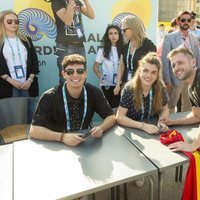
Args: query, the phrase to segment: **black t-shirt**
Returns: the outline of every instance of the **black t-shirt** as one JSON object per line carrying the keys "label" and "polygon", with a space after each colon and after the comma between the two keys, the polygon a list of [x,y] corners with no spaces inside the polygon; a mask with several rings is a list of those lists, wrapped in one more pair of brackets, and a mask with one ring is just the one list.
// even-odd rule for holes
{"label": "black t-shirt", "polygon": [[85,36],[81,37],[83,38],[78,38],[77,32],[76,31],[75,24],[77,25],[76,27],[78,27],[84,35],[84,33],[82,21],[81,7],[84,5],[78,0],[74,1],[76,2],[76,7],[74,8],[74,12],[73,23],[69,26],[65,25],[61,19],[56,15],[56,12],[63,8],[67,8],[68,2],[69,1],[63,0],[52,0],[51,5],[52,9],[55,19],[57,27],[57,34],[56,41],[57,43],[61,43],[64,45],[68,45],[83,46],[83,41],[85,41]]}
{"label": "black t-shirt", "polygon": [[189,92],[190,100],[192,104],[192,106],[199,107],[200,107],[200,69],[197,69],[194,81],[193,80],[193,84],[190,88],[189,86]]}
{"label": "black t-shirt", "polygon": [[[62,92],[62,88],[63,84],[46,91],[43,95],[42,95],[39,102],[35,113],[33,117],[33,125],[41,126],[45,127],[54,131],[63,132],[67,132],[66,123],[67,123],[64,105],[63,97]],[[94,113],[95,112],[99,114],[103,119],[108,116],[113,114],[112,110],[100,89],[87,83],[85,87],[87,91],[87,110],[85,119],[83,123],[82,129],[86,129],[90,126]],[[84,106],[84,99],[82,94],[81,96],[77,101],[78,107],[76,115],[78,116],[75,122],[79,123],[82,121]],[[74,99],[70,97],[71,100],[68,99],[69,112],[73,112],[72,109],[73,109]],[[73,127],[73,130],[76,130],[80,127]],[[70,119],[74,119],[74,117],[70,115]]]}

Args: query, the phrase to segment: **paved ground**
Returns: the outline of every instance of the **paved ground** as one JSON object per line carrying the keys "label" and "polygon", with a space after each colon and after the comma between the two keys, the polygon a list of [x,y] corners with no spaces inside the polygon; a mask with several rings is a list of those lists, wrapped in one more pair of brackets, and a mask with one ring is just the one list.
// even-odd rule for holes
{"label": "paved ground", "polygon": [[[187,165],[184,165],[183,170],[183,182],[175,182],[175,168],[169,170],[164,173],[163,190],[163,200],[181,200],[182,191],[185,177],[186,172],[187,168]],[[128,186],[128,200],[148,200],[149,198],[149,183],[147,179],[145,179],[145,186],[140,188],[134,185],[136,184],[133,182],[129,183]],[[110,200],[111,198],[111,196],[110,189],[102,191],[96,193],[96,200]],[[157,200],[158,198],[157,192],[156,192],[158,187],[157,178],[157,176],[153,177],[155,185],[154,188],[154,200]],[[120,192],[121,200],[123,200],[123,186],[120,186]]]}

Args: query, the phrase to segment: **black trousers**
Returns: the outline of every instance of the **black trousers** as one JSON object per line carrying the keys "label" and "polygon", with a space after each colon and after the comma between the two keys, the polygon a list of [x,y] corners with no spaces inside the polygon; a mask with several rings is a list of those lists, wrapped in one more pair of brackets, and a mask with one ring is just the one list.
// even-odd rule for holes
{"label": "black trousers", "polygon": [[118,95],[114,95],[113,89],[114,91],[115,86],[106,86],[108,87],[102,86],[101,88],[104,94],[104,95],[108,101],[111,107],[113,108],[117,108],[119,106],[120,98],[120,91]]}

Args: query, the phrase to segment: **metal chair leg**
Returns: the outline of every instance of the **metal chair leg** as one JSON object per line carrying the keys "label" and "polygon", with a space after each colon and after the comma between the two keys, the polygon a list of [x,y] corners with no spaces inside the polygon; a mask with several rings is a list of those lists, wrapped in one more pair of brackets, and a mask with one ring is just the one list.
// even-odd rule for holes
{"label": "metal chair leg", "polygon": [[178,182],[179,170],[179,166],[177,166],[175,172],[175,181]]}
{"label": "metal chair leg", "polygon": [[96,197],[94,192],[91,196],[92,196],[92,200],[96,200]]}
{"label": "metal chair leg", "polygon": [[127,189],[128,186],[126,182],[124,185],[124,200],[128,200],[128,196]]}
{"label": "metal chair leg", "polygon": [[118,186],[120,185],[116,186],[116,200],[120,200],[120,186]]}
{"label": "metal chair leg", "polygon": [[[148,176],[147,178],[150,184],[150,200],[154,200],[154,184],[152,176]],[[162,180],[161,179],[161,181],[162,181]],[[162,193],[161,194],[162,196]]]}
{"label": "metal chair leg", "polygon": [[112,187],[111,190],[111,200],[114,200],[115,198],[115,187]]}
{"label": "metal chair leg", "polygon": [[163,172],[160,172],[158,175],[158,200],[162,200],[162,196],[163,182]]}
{"label": "metal chair leg", "polygon": [[179,177],[179,182],[182,182],[183,169],[183,165],[180,166]]}

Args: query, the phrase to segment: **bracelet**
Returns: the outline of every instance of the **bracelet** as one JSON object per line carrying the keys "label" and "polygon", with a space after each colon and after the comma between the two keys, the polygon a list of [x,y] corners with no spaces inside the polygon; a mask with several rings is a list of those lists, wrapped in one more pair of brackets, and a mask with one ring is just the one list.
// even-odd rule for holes
{"label": "bracelet", "polygon": [[7,74],[6,78],[4,78],[4,79],[6,82],[9,77]]}
{"label": "bracelet", "polygon": [[144,126],[144,122],[142,122],[141,128],[143,131]]}
{"label": "bracelet", "polygon": [[29,81],[32,83],[33,82],[33,78],[29,77],[28,80]]}
{"label": "bracelet", "polygon": [[62,133],[60,137],[60,142],[63,142],[64,133]]}
{"label": "bracelet", "polygon": [[34,79],[35,76],[33,75],[32,77],[30,74],[29,78]]}

